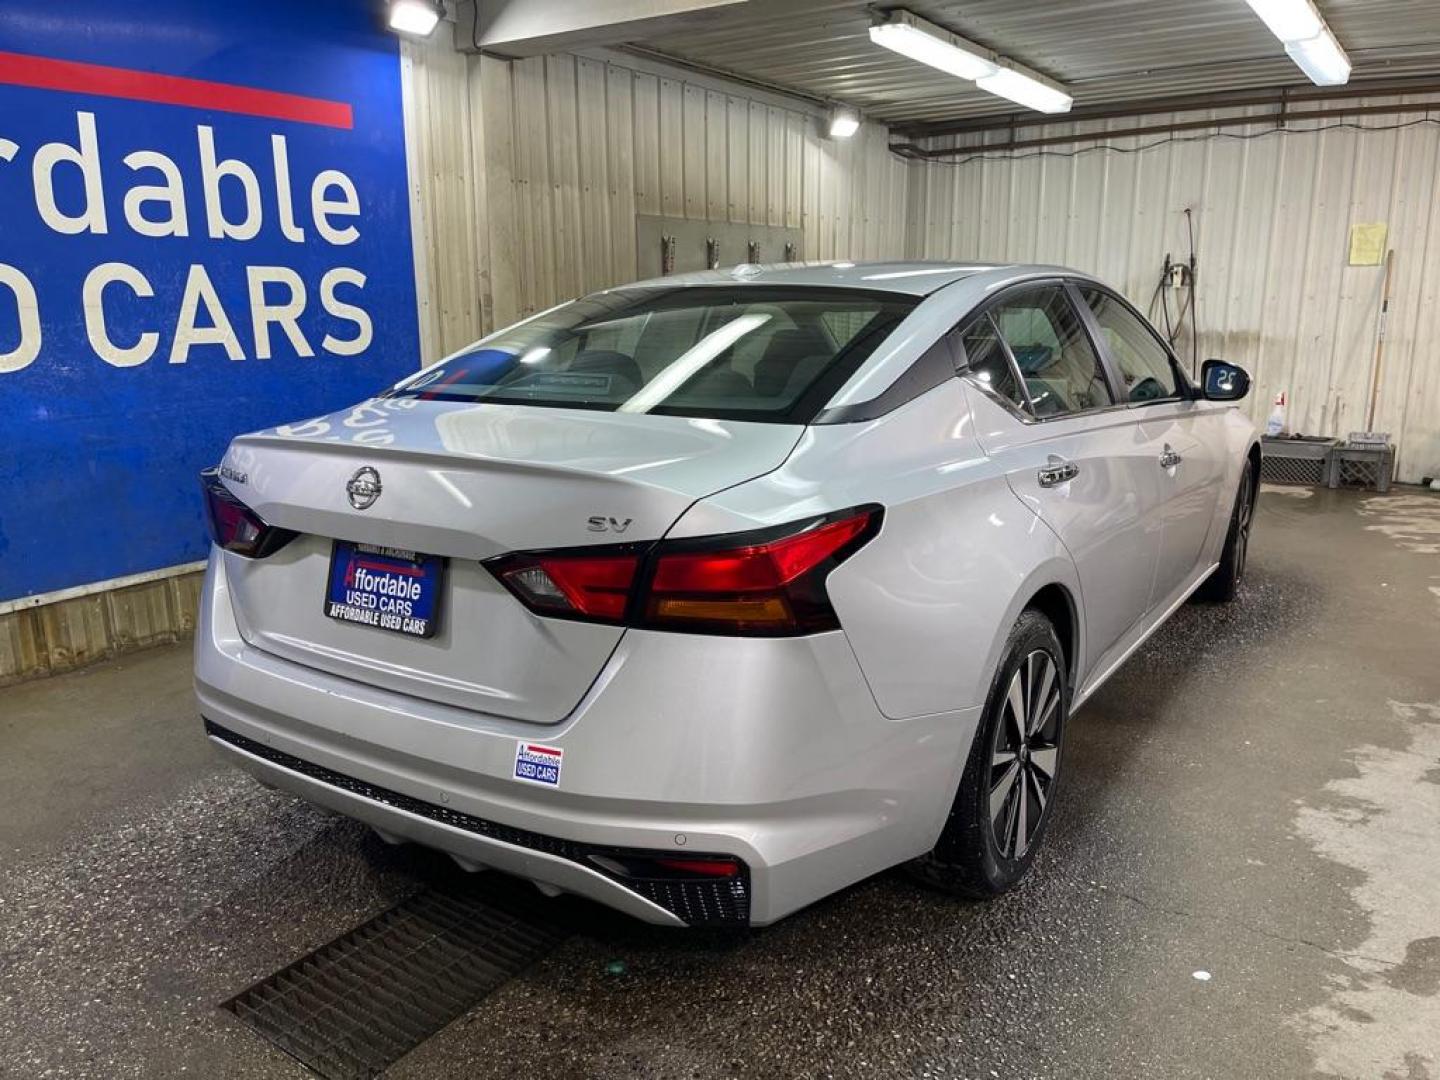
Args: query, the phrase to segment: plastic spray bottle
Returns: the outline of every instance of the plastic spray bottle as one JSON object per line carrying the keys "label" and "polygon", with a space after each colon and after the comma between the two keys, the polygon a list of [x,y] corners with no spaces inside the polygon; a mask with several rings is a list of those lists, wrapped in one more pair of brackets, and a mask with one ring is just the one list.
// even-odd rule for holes
{"label": "plastic spray bottle", "polygon": [[1286,393],[1282,390],[1274,400],[1273,408],[1266,423],[1265,434],[1272,437],[1277,437],[1286,433],[1286,421],[1285,417]]}

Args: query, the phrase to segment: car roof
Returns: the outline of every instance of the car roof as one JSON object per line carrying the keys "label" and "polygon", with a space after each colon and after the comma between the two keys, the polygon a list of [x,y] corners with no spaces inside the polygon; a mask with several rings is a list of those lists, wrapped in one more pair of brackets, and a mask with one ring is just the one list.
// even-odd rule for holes
{"label": "car roof", "polygon": [[952,261],[840,261],[745,264],[731,268],[690,272],[649,279],[635,284],[642,287],[708,285],[790,285],[804,287],[840,287],[893,292],[917,297],[928,295],[941,288],[969,278],[1009,279],[1034,274],[1084,276],[1062,267],[1017,264]]}

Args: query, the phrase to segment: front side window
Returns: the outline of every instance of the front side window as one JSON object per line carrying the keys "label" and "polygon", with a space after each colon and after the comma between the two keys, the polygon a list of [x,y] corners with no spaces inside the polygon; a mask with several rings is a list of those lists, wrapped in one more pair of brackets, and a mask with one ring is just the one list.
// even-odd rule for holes
{"label": "front side window", "polygon": [[1079,291],[1093,313],[1107,344],[1108,350],[1121,376],[1126,400],[1133,404],[1178,397],[1178,379],[1169,355],[1154,333],[1120,300],[1098,289],[1082,286]]}
{"label": "front side window", "polygon": [[915,297],[826,288],[700,286],[696,287],[619,289],[578,300],[495,335],[396,385],[388,396],[806,424],[915,305]]}
{"label": "front side window", "polygon": [[1078,314],[1061,287],[1047,286],[1025,291],[1012,299],[1006,299],[991,310],[993,319],[1016,362],[1035,415],[1042,419],[1106,407],[1115,404],[1098,357]]}

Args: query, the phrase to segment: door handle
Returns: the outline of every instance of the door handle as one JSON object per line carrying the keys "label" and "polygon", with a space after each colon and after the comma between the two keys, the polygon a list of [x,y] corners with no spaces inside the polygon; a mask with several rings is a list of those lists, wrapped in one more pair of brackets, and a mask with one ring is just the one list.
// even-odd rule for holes
{"label": "door handle", "polygon": [[1054,487],[1069,481],[1078,475],[1079,467],[1075,463],[1052,458],[1050,463],[1038,470],[1038,483],[1043,488]]}
{"label": "door handle", "polygon": [[1183,459],[1181,455],[1166,444],[1162,453],[1159,458],[1160,467],[1167,469],[1175,467],[1181,463]]}

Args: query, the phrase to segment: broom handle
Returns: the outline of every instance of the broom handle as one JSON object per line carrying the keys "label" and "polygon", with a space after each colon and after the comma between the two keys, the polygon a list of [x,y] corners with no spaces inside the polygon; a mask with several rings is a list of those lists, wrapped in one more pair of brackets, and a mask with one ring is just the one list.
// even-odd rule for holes
{"label": "broom handle", "polygon": [[1391,290],[1392,271],[1394,254],[1393,248],[1386,252],[1382,300],[1374,356],[1372,378],[1367,415],[1366,432],[1374,431],[1374,420],[1380,383],[1382,360]]}

